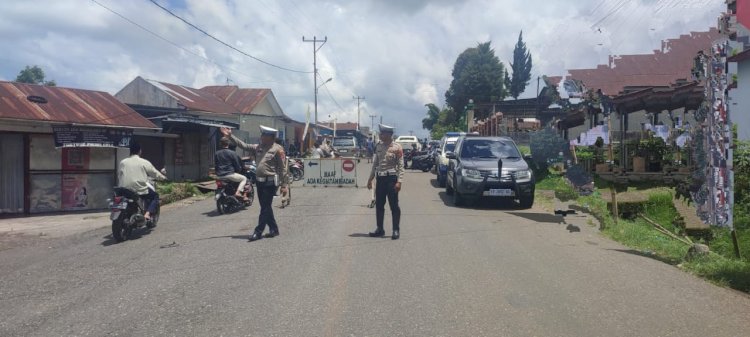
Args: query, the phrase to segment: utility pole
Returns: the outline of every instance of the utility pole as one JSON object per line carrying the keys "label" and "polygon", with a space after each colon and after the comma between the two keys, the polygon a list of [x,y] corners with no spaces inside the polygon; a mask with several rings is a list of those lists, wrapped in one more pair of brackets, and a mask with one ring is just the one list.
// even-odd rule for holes
{"label": "utility pole", "polygon": [[358,108],[357,113],[358,111],[357,118],[357,131],[360,131],[360,102],[366,99],[365,98],[366,97],[364,97],[357,96],[352,98],[357,100],[357,106]]}
{"label": "utility pole", "polygon": [[[307,39],[303,36],[302,38],[303,42],[313,42],[313,58],[314,70],[313,74],[314,80],[314,104],[315,126],[316,134],[319,135],[318,118],[318,104],[317,99],[318,93],[317,78],[318,74],[317,63],[317,53],[327,41],[327,36],[325,36],[323,40],[319,40],[315,35],[312,40]],[[316,44],[320,42],[322,42],[319,47]]]}

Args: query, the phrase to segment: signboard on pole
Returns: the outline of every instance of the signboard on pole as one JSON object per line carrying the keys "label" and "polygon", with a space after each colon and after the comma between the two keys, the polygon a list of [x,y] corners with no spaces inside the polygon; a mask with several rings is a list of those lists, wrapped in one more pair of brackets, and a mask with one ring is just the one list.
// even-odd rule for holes
{"label": "signboard on pole", "polygon": [[357,178],[357,170],[356,159],[352,158],[322,158],[318,159],[305,159],[305,176],[303,186],[324,187],[358,187]]}

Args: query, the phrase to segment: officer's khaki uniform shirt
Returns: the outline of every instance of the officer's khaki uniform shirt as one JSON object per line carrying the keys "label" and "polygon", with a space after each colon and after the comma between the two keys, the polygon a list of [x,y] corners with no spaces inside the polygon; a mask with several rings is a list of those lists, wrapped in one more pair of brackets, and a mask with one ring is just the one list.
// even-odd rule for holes
{"label": "officer's khaki uniform shirt", "polygon": [[256,172],[256,177],[265,177],[273,180],[273,175],[278,175],[280,185],[284,188],[287,184],[287,175],[286,158],[284,150],[282,146],[274,143],[270,146],[264,146],[261,144],[248,144],[237,138],[236,136],[232,135],[231,138],[237,145],[239,147],[245,150],[252,151],[255,155],[257,165]]}
{"label": "officer's khaki uniform shirt", "polygon": [[370,175],[370,179],[374,179],[377,175],[378,172],[393,172],[398,178],[398,182],[402,182],[404,175],[404,166],[403,149],[398,143],[393,142],[388,146],[381,142],[379,142],[375,149],[375,154],[373,158],[373,167]]}

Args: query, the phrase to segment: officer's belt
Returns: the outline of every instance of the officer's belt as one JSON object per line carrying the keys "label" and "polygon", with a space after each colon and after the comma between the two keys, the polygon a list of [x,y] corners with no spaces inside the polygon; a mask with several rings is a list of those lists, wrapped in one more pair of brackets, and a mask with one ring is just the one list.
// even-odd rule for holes
{"label": "officer's belt", "polygon": [[268,179],[272,179],[275,177],[273,176],[268,176],[264,177],[256,177],[256,181],[261,182],[266,182],[270,180]]}
{"label": "officer's belt", "polygon": [[385,171],[383,172],[377,172],[377,176],[381,177],[390,176],[396,176],[397,174],[397,172],[395,171]]}

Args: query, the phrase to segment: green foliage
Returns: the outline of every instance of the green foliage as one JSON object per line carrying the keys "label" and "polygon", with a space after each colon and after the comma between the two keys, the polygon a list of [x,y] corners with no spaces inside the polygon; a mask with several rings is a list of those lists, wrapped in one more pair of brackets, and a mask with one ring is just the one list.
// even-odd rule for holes
{"label": "green foliage", "polygon": [[569,158],[570,150],[569,142],[560,136],[554,128],[546,128],[531,134],[530,150],[534,161],[541,165],[547,165],[549,160],[555,160],[559,158],[559,153],[563,152],[563,158]]}
{"label": "green foliage", "polygon": [[424,105],[428,108],[427,116],[422,120],[423,129],[428,130],[432,130],[435,125],[439,122],[440,113],[441,111],[439,107],[432,103]]}
{"label": "green foliage", "polygon": [[530,80],[532,65],[532,57],[527,48],[525,43],[522,38],[522,30],[519,34],[518,40],[513,53],[513,62],[511,65],[512,75],[509,81],[509,94],[516,99],[524,92]]}
{"label": "green foliage", "polygon": [[41,68],[36,65],[31,67],[27,66],[22,70],[19,73],[15,81],[22,83],[34,84],[50,86],[56,86],[56,82],[54,80],[46,81],[44,72]]}
{"label": "green foliage", "polygon": [[[465,112],[464,107],[468,105],[470,99],[473,99],[476,106],[501,100],[506,97],[505,79],[506,73],[505,68],[491,47],[491,42],[480,43],[475,48],[469,48],[459,55],[454,65],[450,87],[445,94],[447,104],[455,111],[464,116]],[[490,110],[478,109],[474,112],[476,118],[481,119],[488,116]]]}
{"label": "green foliage", "polygon": [[[734,258],[734,248],[730,231],[724,228],[712,228],[712,238],[709,243],[711,250],[724,257],[729,258]],[[737,229],[737,235],[741,253],[744,260],[750,262],[750,229]]]}
{"label": "green foliage", "polygon": [[750,262],[745,260],[738,260],[725,258],[714,254],[688,262],[683,263],[684,268],[694,274],[708,279],[717,284],[750,293]]}
{"label": "green foliage", "polygon": [[585,147],[579,146],[575,148],[576,156],[577,157],[579,161],[583,161],[593,159],[594,157],[594,150],[589,147]]}
{"label": "green foliage", "polygon": [[439,109],[435,104],[431,103],[426,105],[428,110],[427,115],[422,122],[424,129],[430,130],[432,140],[433,139],[441,139],[446,132],[464,130],[459,126],[460,123],[454,110],[450,108]]}
{"label": "green foliage", "polygon": [[165,182],[157,185],[157,191],[160,196],[160,200],[161,204],[168,204],[177,201],[192,197],[200,194],[200,191],[191,183],[181,183]]}
{"label": "green foliage", "polygon": [[536,189],[543,190],[551,190],[555,192],[555,197],[560,200],[563,201],[575,200],[579,195],[566,178],[558,174],[551,174],[544,178],[540,178],[537,180]]}

